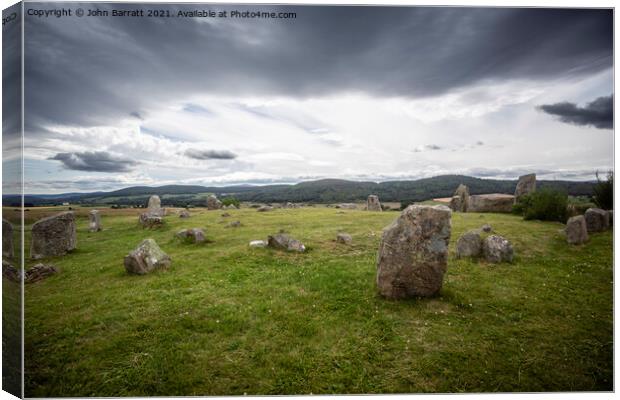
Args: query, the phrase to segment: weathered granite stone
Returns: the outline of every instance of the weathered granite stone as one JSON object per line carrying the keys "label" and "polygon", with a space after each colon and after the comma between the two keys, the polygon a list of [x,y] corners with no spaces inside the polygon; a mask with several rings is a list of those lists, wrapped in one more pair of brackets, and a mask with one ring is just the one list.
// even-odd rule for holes
{"label": "weathered granite stone", "polygon": [[488,224],[484,224],[481,228],[483,232],[484,232],[488,233],[492,231],[492,227]]}
{"label": "weathered granite stone", "polygon": [[535,192],[536,188],[536,174],[530,174],[524,175],[519,177],[518,183],[517,183],[514,196],[516,202],[521,196],[529,194]]}
{"label": "weathered granite stone", "polygon": [[77,244],[75,217],[73,211],[67,211],[39,220],[32,225],[31,246],[31,258],[40,258],[50,256],[61,256],[75,249]]}
{"label": "weathered granite stone", "polygon": [[92,232],[97,232],[102,230],[101,225],[101,221],[100,212],[97,210],[91,210],[89,213],[89,231]]}
{"label": "weathered granite stone", "polygon": [[137,248],[130,252],[124,259],[124,264],[125,268],[128,273],[143,275],[148,273],[156,269],[168,268],[171,263],[171,259],[157,244],[153,239],[145,239],[139,244]]}
{"label": "weathered granite stone", "polygon": [[33,283],[41,280],[58,273],[58,269],[53,265],[49,264],[45,264],[39,263],[34,266],[25,272],[25,276],[24,279],[25,283]]}
{"label": "weathered granite stone", "polygon": [[182,218],[188,218],[190,217],[190,213],[186,210],[181,210],[179,214],[179,217]]}
{"label": "weathered granite stone", "polygon": [[179,231],[174,235],[178,238],[182,240],[187,241],[194,243],[201,243],[205,242],[205,238],[203,229],[197,228],[192,228],[190,229],[184,229]]}
{"label": "weathered granite stone", "polygon": [[588,241],[588,234],[586,221],[584,215],[579,215],[570,218],[567,222],[565,230],[566,235],[566,239],[569,244],[582,244]]}
{"label": "weathered granite stone", "polygon": [[159,196],[158,195],[154,195],[150,197],[148,202],[147,211],[146,211],[149,215],[161,217],[165,216],[166,212],[161,206],[161,201]]}
{"label": "weathered granite stone", "polygon": [[220,200],[219,201],[215,195],[209,195],[206,201],[208,210],[214,210],[221,209],[222,207],[222,203]]}
{"label": "weathered granite stone", "polygon": [[250,242],[249,246],[253,248],[262,248],[267,246],[267,242],[263,240],[254,240]]}
{"label": "weathered granite stone", "polygon": [[13,233],[13,228],[12,224],[8,221],[2,218],[2,253],[3,257],[13,258],[14,254]]}
{"label": "weathered granite stone", "polygon": [[512,262],[514,254],[513,248],[510,242],[506,239],[498,235],[492,235],[483,240],[483,253],[487,261],[493,263],[508,262]]}
{"label": "weathered granite stone", "polygon": [[388,298],[405,298],[417,296],[431,296],[437,294],[441,289],[444,275],[447,269],[448,247],[451,231],[451,210],[445,206],[409,205],[391,225],[384,229],[379,249],[377,265],[377,284],[380,294]]}
{"label": "weathered granite stone", "polygon": [[259,212],[263,212],[272,211],[273,209],[273,207],[264,205],[264,206],[259,207],[257,210]]}
{"label": "weathered granite stone", "polygon": [[346,233],[338,233],[336,239],[336,240],[338,243],[347,244],[351,244],[352,242],[352,236]]}
{"label": "weathered granite stone", "polygon": [[142,225],[143,229],[146,228],[151,229],[161,227],[163,224],[163,219],[161,216],[149,213],[150,212],[144,212],[139,215],[139,223]]}
{"label": "weathered granite stone", "polygon": [[464,184],[460,184],[457,188],[450,203],[451,207],[453,211],[463,212],[467,212],[469,208],[469,200],[470,196],[468,187]]}
{"label": "weathered granite stone", "polygon": [[367,199],[367,205],[366,209],[369,211],[382,211],[381,204],[377,195],[369,195]]}
{"label": "weathered granite stone", "polygon": [[282,233],[279,233],[275,235],[268,235],[267,246],[276,249],[291,251],[301,252],[305,252],[305,246],[299,241],[293,238],[286,234]]}
{"label": "weathered granite stone", "polygon": [[506,213],[510,213],[514,204],[514,196],[511,195],[497,194],[491,194],[473,195],[469,196],[468,212],[479,212]]}
{"label": "weathered granite stone", "polygon": [[600,232],[609,229],[609,215],[606,211],[599,208],[590,208],[586,210],[584,215],[588,233],[596,232]]}
{"label": "weathered granite stone", "polygon": [[479,230],[473,230],[465,233],[461,235],[457,241],[456,248],[456,254],[457,258],[470,257],[477,257],[481,255],[482,251],[482,244],[483,242]]}

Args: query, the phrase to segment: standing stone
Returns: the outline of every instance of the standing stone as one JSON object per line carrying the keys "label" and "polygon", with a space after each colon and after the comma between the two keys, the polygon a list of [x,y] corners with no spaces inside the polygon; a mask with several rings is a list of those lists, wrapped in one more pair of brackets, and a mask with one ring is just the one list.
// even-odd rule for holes
{"label": "standing stone", "polygon": [[530,174],[524,175],[519,177],[516,187],[514,197],[515,195],[515,202],[518,201],[521,196],[526,195],[532,193],[536,191],[536,174]]}
{"label": "standing stone", "polygon": [[76,248],[77,243],[75,217],[73,211],[67,211],[39,220],[32,225],[31,246],[31,258],[40,258],[48,256],[61,256]]}
{"label": "standing stone", "polygon": [[451,210],[445,206],[409,205],[391,225],[384,229],[379,249],[377,265],[377,284],[380,294],[388,298],[405,298],[417,296],[431,296],[437,294],[441,289],[444,275],[447,269],[448,247],[451,231]]}
{"label": "standing stone", "polygon": [[171,262],[171,258],[165,253],[161,249],[153,239],[146,239],[141,242],[139,246],[128,254],[124,259],[124,264],[125,268],[128,273],[143,275],[157,269],[170,267]]}
{"label": "standing stone", "polygon": [[13,228],[12,224],[8,221],[2,218],[2,253],[3,257],[13,258],[14,254],[13,235]]}
{"label": "standing stone", "polygon": [[367,199],[367,210],[370,211],[382,211],[381,204],[377,195],[369,195]]}
{"label": "standing stone", "polygon": [[586,210],[584,215],[586,223],[588,233],[595,232],[600,232],[609,229],[609,216],[608,212],[599,208],[590,208]]}
{"label": "standing stone", "polygon": [[92,232],[96,232],[101,231],[101,221],[100,214],[98,210],[91,210],[89,213],[89,231]]}
{"label": "standing stone", "polygon": [[158,195],[154,195],[149,198],[148,205],[147,213],[152,216],[155,216],[162,217],[166,215],[165,209],[161,208],[161,201],[159,196]]}
{"label": "standing stone", "polygon": [[338,243],[347,244],[351,244],[352,240],[352,236],[346,233],[338,233],[336,239],[336,240]]}
{"label": "standing stone", "polygon": [[485,258],[488,262],[494,263],[507,262],[512,262],[514,254],[514,251],[510,242],[506,239],[498,235],[491,235],[486,238],[483,243],[483,251]]}
{"label": "standing stone", "polygon": [[453,211],[463,212],[467,212],[469,208],[469,198],[470,196],[468,187],[464,184],[460,184],[457,188],[454,194],[450,204]]}
{"label": "standing stone", "polygon": [[584,215],[579,215],[570,218],[567,222],[565,230],[566,235],[566,239],[569,244],[582,244],[588,241],[588,234],[586,221]]}
{"label": "standing stone", "polygon": [[512,212],[512,209],[515,202],[515,197],[512,195],[495,193],[489,194],[473,195],[469,196],[469,203],[467,209],[468,212],[478,212],[482,213],[486,212],[497,213],[508,213]]}
{"label": "standing stone", "polygon": [[222,204],[220,200],[219,201],[215,195],[209,195],[206,201],[208,210],[213,210],[220,209],[222,208]]}
{"label": "standing stone", "polygon": [[473,230],[465,233],[457,240],[456,250],[456,254],[457,258],[470,257],[476,257],[480,255],[482,251],[482,239],[479,230]]}

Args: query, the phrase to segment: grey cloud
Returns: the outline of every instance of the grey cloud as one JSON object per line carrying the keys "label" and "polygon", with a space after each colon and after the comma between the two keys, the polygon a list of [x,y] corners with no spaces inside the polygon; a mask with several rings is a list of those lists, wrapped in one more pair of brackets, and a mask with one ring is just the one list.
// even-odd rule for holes
{"label": "grey cloud", "polygon": [[184,153],[187,157],[199,160],[217,159],[222,160],[227,160],[236,159],[237,155],[230,151],[224,150],[207,150],[189,149]]}
{"label": "grey cloud", "polygon": [[591,126],[601,129],[613,129],[613,95],[605,97],[600,97],[580,108],[576,103],[564,102],[553,104],[539,106],[539,109],[546,113],[557,117],[562,122],[576,125]]}
{"label": "grey cloud", "polygon": [[[407,7],[387,7],[238,5],[235,9],[257,9],[297,12],[297,20],[227,20],[214,23],[183,18],[157,19],[102,18],[98,19],[26,17],[26,128],[33,133],[43,126],[55,124],[81,126],[105,125],[136,110],[148,110],[164,101],[204,93],[223,95],[291,96],[305,98],[355,92],[384,97],[417,97],[438,95],[483,81],[514,79],[540,80],[592,73],[612,68],[612,10],[590,9]],[[194,5],[161,5],[172,12],[194,9]],[[132,9],[134,5],[117,3],[110,5],[99,3],[98,8]],[[54,3],[54,7],[91,8],[87,3]],[[220,10],[231,10],[231,5],[209,5]]]}
{"label": "grey cloud", "polygon": [[417,147],[412,151],[416,153],[427,151],[436,151],[444,149],[441,146],[433,144],[427,144],[429,145],[419,146]]}
{"label": "grey cloud", "polygon": [[137,165],[137,162],[116,157],[107,152],[100,151],[94,152],[59,153],[48,159],[53,160],[61,161],[64,167],[72,170],[98,172],[125,172],[130,171],[133,166]]}

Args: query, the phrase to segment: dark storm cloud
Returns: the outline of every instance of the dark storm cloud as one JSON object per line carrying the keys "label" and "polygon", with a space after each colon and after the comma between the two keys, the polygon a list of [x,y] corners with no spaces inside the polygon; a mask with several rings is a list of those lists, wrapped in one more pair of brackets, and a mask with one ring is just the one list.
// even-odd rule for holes
{"label": "dark storm cloud", "polygon": [[135,166],[137,162],[116,157],[107,152],[99,151],[95,152],[59,153],[48,159],[61,161],[65,168],[73,170],[97,172],[127,172],[131,170],[131,167]]}
{"label": "dark storm cloud", "polygon": [[[20,3],[3,10],[2,16],[8,20],[2,27],[2,52],[3,56],[2,63],[3,72],[2,77],[3,96],[2,101],[2,129],[4,141],[3,146],[3,151],[14,151],[21,147],[20,135],[21,131],[21,48],[20,44],[21,30],[21,14]],[[20,142],[18,146],[13,146],[8,142],[16,142]]]}
{"label": "dark storm cloud", "polygon": [[613,96],[600,97],[580,108],[576,103],[564,102],[553,104],[539,106],[539,109],[551,115],[558,117],[559,120],[566,123],[585,126],[593,126],[599,129],[613,129]]}
{"label": "dark storm cloud", "polygon": [[[483,81],[514,79],[541,80],[595,72],[612,67],[612,10],[473,8],[298,6],[234,6],[239,9],[297,12],[297,19],[269,20],[265,19],[115,18],[44,18],[26,17],[26,92],[27,128],[32,131],[49,124],[84,126],[105,125],[136,110],[147,110],[166,101],[188,98],[194,94],[314,97],[341,93],[362,92],[372,96],[433,96]],[[98,9],[133,9],[134,5],[117,3],[112,5],[97,4]],[[173,12],[196,9],[194,5],[161,5]],[[54,3],[55,7],[92,8],[94,4]],[[230,11],[231,6],[209,5],[213,9]]]}
{"label": "dark storm cloud", "polygon": [[237,158],[236,154],[226,150],[205,150],[189,149],[184,152],[187,157],[199,160],[217,159],[224,160],[229,160]]}

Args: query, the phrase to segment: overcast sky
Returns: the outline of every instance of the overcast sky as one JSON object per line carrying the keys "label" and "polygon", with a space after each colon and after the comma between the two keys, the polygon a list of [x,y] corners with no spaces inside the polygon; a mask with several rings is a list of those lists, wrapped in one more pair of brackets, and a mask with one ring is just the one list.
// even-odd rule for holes
{"label": "overcast sky", "polygon": [[[450,8],[262,6],[240,7],[180,5],[160,5],[156,8],[178,12],[198,9],[296,12],[296,19],[172,18],[48,18],[26,17],[25,68],[26,179],[29,193],[110,190],[133,185],[194,184],[214,185],[288,183],[324,178],[382,181],[420,178],[446,174],[465,174],[479,177],[510,178],[535,171],[541,179],[588,180],[613,166],[612,12],[608,10]],[[127,4],[113,4],[98,9],[135,9]],[[70,3],[64,7],[93,9],[95,5]],[[30,3],[27,8],[63,8],[58,2],[44,7]]]}

